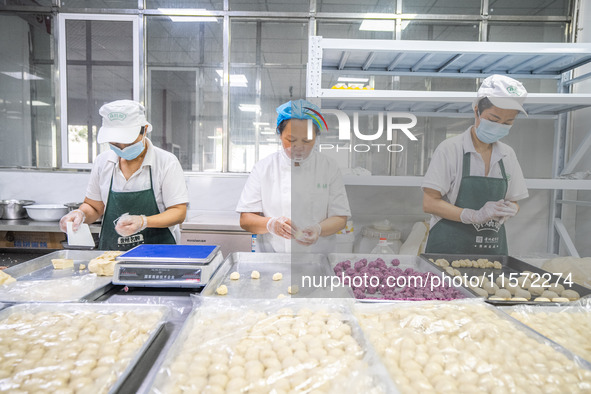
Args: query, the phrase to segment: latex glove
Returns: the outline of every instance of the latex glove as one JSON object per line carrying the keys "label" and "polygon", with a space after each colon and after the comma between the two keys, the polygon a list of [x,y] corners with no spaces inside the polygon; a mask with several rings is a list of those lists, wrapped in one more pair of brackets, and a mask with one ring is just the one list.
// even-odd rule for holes
{"label": "latex glove", "polygon": [[503,199],[498,201],[490,201],[485,204],[481,209],[477,210],[470,209],[466,208],[461,211],[460,218],[463,224],[482,224],[487,222],[493,219],[498,220],[505,215],[508,209],[505,205]]}
{"label": "latex glove", "polygon": [[302,245],[309,246],[317,242],[320,236],[321,232],[321,227],[319,223],[309,226],[300,231],[297,232],[295,237],[297,242]]}
{"label": "latex glove", "polygon": [[122,236],[130,236],[139,232],[143,230],[147,227],[147,219],[145,215],[130,215],[127,213],[125,213],[116,220],[116,224],[115,229],[118,234]]}
{"label": "latex glove", "polygon": [[287,239],[292,239],[292,227],[291,220],[286,217],[272,217],[267,223],[266,227],[269,232],[274,235]]}
{"label": "latex glove", "polygon": [[85,213],[81,209],[77,209],[68,213],[61,218],[59,224],[60,230],[66,233],[67,231],[67,223],[72,221],[72,229],[75,233],[79,229],[80,225],[85,221],[86,217]]}
{"label": "latex glove", "polygon": [[503,213],[504,211],[504,214],[499,221],[501,225],[502,224],[508,219],[516,215],[519,209],[517,205],[517,204],[514,203],[510,201],[506,200],[504,203],[505,207]]}

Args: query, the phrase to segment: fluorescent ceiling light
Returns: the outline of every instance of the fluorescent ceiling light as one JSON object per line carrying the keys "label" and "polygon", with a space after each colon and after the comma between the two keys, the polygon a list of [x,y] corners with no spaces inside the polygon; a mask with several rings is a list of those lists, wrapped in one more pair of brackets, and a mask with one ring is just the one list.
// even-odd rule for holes
{"label": "fluorescent ceiling light", "polygon": [[239,107],[240,110],[246,112],[260,112],[261,108],[260,109],[260,105],[254,104],[240,104]]}
{"label": "fluorescent ceiling light", "polygon": [[44,79],[40,77],[26,72],[2,72],[2,74],[4,74],[13,78],[21,80],[42,80]]}
{"label": "fluorescent ceiling light", "polygon": [[274,135],[275,133],[275,131],[261,131],[260,134],[265,135]]}
{"label": "fluorescent ceiling light", "polygon": [[206,138],[213,139],[220,139],[223,137],[221,136],[209,136]]}
{"label": "fluorescent ceiling light", "polygon": [[273,138],[267,138],[266,141],[269,142],[275,142],[276,144],[277,140]]}
{"label": "fluorescent ceiling light", "polygon": [[27,104],[34,106],[49,106],[50,104],[41,101],[35,100],[33,100],[32,103],[28,101],[27,100]]}
{"label": "fluorescent ceiling light", "polygon": [[363,78],[345,77],[339,77],[338,80],[338,82],[353,82],[364,83],[369,81],[369,78]]}
{"label": "fluorescent ceiling light", "polygon": [[188,16],[199,15],[204,15],[209,16],[214,14],[212,12],[205,9],[192,9],[188,8],[184,9],[176,8],[158,8],[158,12],[159,11],[164,14],[184,15]]}
{"label": "fluorescent ceiling light", "polygon": [[365,31],[378,31],[393,32],[395,27],[395,20],[375,20],[371,19],[369,20],[363,20],[358,30]]}
{"label": "fluorescent ceiling light", "polygon": [[253,122],[253,125],[256,126],[270,126],[270,123],[268,122]]}
{"label": "fluorescent ceiling light", "polygon": [[[248,87],[248,81],[245,75],[243,74],[230,74],[230,86],[235,87]],[[223,71],[224,70],[216,70],[216,73],[221,77],[219,78],[223,78]],[[222,80],[220,85],[223,86],[223,79]]]}
{"label": "fluorescent ceiling light", "polygon": [[169,16],[170,20],[174,22],[218,22],[218,20],[216,17],[198,16]]}

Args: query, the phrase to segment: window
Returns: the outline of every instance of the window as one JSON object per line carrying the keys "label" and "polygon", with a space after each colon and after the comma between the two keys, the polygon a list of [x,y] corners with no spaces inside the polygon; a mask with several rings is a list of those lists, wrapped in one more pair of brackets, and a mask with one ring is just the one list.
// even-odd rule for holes
{"label": "window", "polygon": [[13,13],[0,15],[0,52],[2,56],[0,60],[0,141],[0,166],[37,167],[45,168],[57,166],[55,113],[54,64],[52,48],[54,20],[50,14]]}
{"label": "window", "polygon": [[132,16],[111,16],[72,14],[60,14],[60,31],[65,32],[60,37],[61,108],[62,122],[61,130],[62,144],[62,168],[91,168],[91,163],[100,150],[96,142],[96,134],[101,124],[101,119],[98,113],[101,106],[108,102],[121,99],[139,99],[139,54],[137,33],[138,19]]}
{"label": "window", "polygon": [[153,126],[151,137],[153,143],[164,150],[173,151],[173,146],[178,146],[179,159],[183,168],[188,171],[222,171],[223,92],[223,58],[222,29],[223,23],[221,18],[211,18],[201,22],[196,22],[186,18],[149,17],[147,21],[148,117]]}
{"label": "window", "polygon": [[264,21],[235,21],[231,23],[232,41],[230,56],[230,119],[229,172],[248,172],[257,161],[274,152],[279,148],[280,142],[275,130],[277,114],[275,110],[279,105],[292,99],[305,98],[305,83],[307,56],[307,38],[308,26],[306,22]]}

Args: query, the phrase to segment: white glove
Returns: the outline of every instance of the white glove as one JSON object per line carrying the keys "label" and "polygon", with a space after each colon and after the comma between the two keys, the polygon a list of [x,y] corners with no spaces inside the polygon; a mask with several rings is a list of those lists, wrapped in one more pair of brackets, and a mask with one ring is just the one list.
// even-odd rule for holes
{"label": "white glove", "polygon": [[296,232],[296,236],[295,237],[297,242],[305,246],[309,246],[317,242],[320,236],[321,232],[321,228],[320,224],[316,223],[316,224],[309,226],[305,228],[301,231]]}
{"label": "white glove", "polygon": [[81,209],[77,209],[68,213],[61,218],[59,224],[60,230],[66,233],[67,231],[67,223],[72,221],[72,229],[75,233],[79,229],[80,225],[85,221],[86,217],[85,213]]}
{"label": "white glove", "polygon": [[506,215],[511,210],[504,204],[504,200],[500,200],[495,202],[491,201],[487,202],[481,209],[477,210],[470,209],[466,208],[461,211],[460,218],[463,224],[482,224],[487,222],[493,219],[497,220]]}
{"label": "white glove", "polygon": [[502,224],[508,219],[516,215],[519,209],[517,205],[517,204],[514,203],[510,201],[506,200],[504,203],[505,207],[503,211],[504,213],[503,217],[499,220],[500,224]]}
{"label": "white glove", "polygon": [[116,220],[116,224],[115,229],[118,234],[122,236],[130,236],[139,232],[143,230],[147,227],[147,219],[145,215],[130,215],[127,213],[125,213]]}
{"label": "white glove", "polygon": [[287,239],[292,239],[292,229],[291,220],[286,217],[271,217],[266,226],[269,233]]}

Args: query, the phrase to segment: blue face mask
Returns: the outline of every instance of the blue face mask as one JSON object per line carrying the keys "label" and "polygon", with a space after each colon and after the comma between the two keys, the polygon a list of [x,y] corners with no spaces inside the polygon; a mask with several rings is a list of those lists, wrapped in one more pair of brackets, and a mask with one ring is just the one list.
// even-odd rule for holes
{"label": "blue face mask", "polygon": [[143,142],[145,137],[136,143],[123,149],[117,147],[112,144],[109,144],[110,148],[120,157],[126,160],[132,160],[136,158],[141,154],[144,149],[144,144]]}
{"label": "blue face mask", "polygon": [[507,125],[494,122],[481,118],[479,126],[476,128],[476,132],[477,138],[481,141],[485,143],[493,143],[497,141],[505,136],[509,134],[509,131],[512,125]]}

